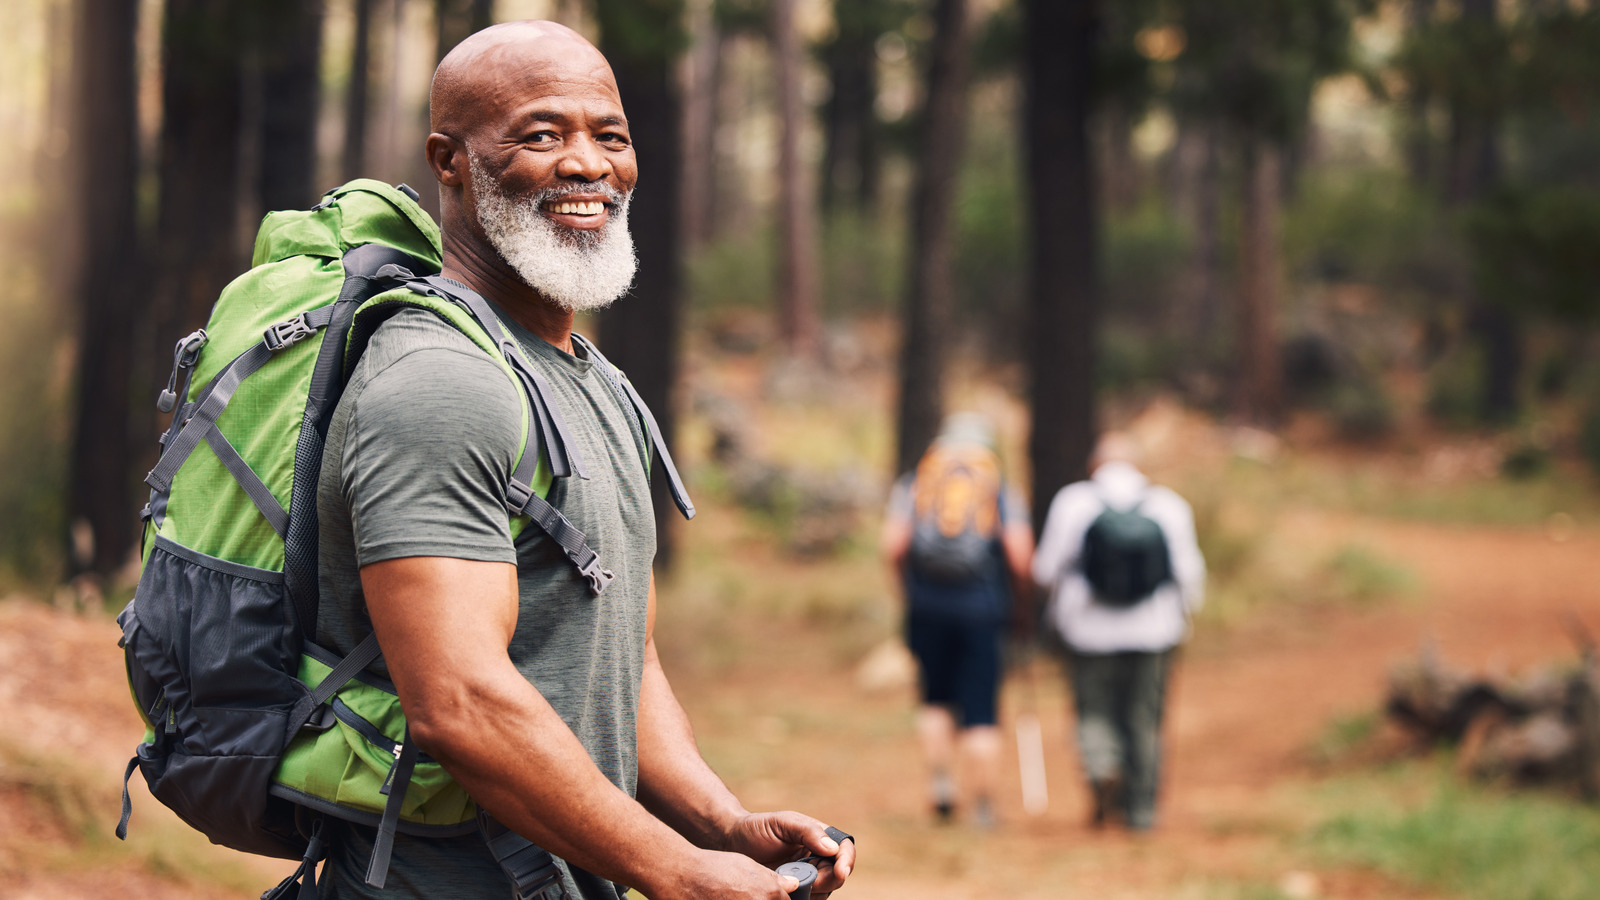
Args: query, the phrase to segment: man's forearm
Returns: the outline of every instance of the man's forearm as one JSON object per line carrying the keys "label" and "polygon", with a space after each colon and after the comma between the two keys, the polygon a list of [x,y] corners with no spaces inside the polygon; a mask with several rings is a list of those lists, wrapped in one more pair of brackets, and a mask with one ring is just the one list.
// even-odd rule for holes
{"label": "man's forearm", "polygon": [[646,809],[696,845],[710,849],[725,849],[729,831],[735,822],[749,813],[701,757],[689,721],[662,671],[652,641],[647,644],[637,720],[639,772],[638,799]]}
{"label": "man's forearm", "polygon": [[451,711],[446,726],[429,728],[426,718],[412,721],[419,747],[438,759],[475,800],[505,825],[552,853],[605,878],[648,890],[648,877],[679,865],[687,870],[695,851],[683,838],[605,778],[563,720],[531,685],[513,672],[513,678],[465,685],[459,696],[435,699]]}

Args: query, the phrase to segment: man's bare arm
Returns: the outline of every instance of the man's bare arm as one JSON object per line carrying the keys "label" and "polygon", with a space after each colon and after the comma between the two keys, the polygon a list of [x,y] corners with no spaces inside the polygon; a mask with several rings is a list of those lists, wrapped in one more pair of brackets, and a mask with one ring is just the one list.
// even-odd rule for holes
{"label": "man's bare arm", "polygon": [[786,880],[744,857],[698,849],[606,779],[559,715],[515,667],[507,654],[517,617],[515,568],[510,564],[415,556],[363,566],[361,576],[371,618],[417,746],[441,762],[469,794],[503,824],[553,853],[603,877],[638,888],[653,898],[783,898]]}
{"label": "man's bare arm", "polygon": [[691,726],[660,665],[654,638],[656,592],[651,580],[645,660],[638,715],[639,801],[650,811],[698,846],[746,854],[771,867],[790,860],[800,851],[838,857],[832,869],[823,868],[812,895],[820,899],[841,885],[854,865],[855,843],[847,841],[842,849],[825,834],[826,824],[794,812],[750,814],[705,762],[698,749]]}

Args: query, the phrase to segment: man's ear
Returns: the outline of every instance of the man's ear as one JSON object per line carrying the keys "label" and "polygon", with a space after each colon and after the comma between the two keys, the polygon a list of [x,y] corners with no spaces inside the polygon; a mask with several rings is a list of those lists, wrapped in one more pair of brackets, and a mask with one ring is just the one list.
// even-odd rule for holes
{"label": "man's ear", "polygon": [[431,133],[426,140],[425,151],[428,164],[440,184],[450,187],[460,187],[467,181],[469,163],[465,145],[453,137],[440,133]]}

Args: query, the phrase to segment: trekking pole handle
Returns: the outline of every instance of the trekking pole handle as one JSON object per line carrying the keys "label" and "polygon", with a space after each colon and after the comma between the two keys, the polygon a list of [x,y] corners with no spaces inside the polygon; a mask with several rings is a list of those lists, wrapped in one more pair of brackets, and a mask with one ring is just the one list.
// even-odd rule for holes
{"label": "trekking pole handle", "polygon": [[812,887],[818,876],[818,869],[810,863],[805,861],[796,861],[779,866],[776,871],[781,875],[786,875],[796,878],[799,883],[798,887],[788,895],[792,900],[810,900]]}

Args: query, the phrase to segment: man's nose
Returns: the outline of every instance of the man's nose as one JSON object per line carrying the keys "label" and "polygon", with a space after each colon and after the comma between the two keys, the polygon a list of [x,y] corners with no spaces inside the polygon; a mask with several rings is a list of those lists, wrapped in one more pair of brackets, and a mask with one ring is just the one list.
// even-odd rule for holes
{"label": "man's nose", "polygon": [[557,166],[557,175],[562,178],[589,182],[598,181],[612,173],[612,166],[603,148],[589,135],[573,135],[567,142],[562,157]]}

